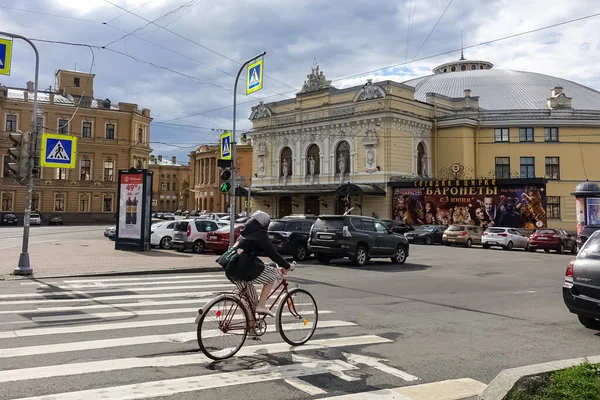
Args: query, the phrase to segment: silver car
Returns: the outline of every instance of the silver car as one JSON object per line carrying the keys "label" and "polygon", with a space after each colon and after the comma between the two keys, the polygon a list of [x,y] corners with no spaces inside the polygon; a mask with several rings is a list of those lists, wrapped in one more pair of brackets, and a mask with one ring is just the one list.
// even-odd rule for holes
{"label": "silver car", "polygon": [[529,249],[529,238],[519,230],[515,228],[503,227],[491,227],[486,229],[482,236],[482,246],[487,249],[493,246],[501,247],[505,250],[511,250],[514,248],[521,248],[527,250]]}
{"label": "silver car", "polygon": [[42,223],[41,217],[39,213],[31,213],[30,216],[30,225],[41,225]]}

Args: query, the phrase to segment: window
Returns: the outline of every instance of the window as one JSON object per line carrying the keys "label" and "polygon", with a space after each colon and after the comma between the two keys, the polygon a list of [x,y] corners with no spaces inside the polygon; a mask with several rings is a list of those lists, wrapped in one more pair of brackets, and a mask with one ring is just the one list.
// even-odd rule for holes
{"label": "window", "polygon": [[68,134],[69,132],[69,120],[65,119],[59,119],[58,122],[57,132],[60,134]]}
{"label": "window", "polygon": [[560,178],[560,164],[559,157],[545,157],[545,175],[546,179],[550,179],[559,180]]}
{"label": "window", "polygon": [[74,86],[76,87],[80,87],[80,78],[76,77],[74,79]]}
{"label": "window", "polygon": [[172,182],[172,190],[175,191],[176,191],[176,182]]}
{"label": "window", "polygon": [[546,211],[548,218],[556,219],[560,219],[561,218],[560,207],[560,197],[558,196],[547,196],[547,200]]}
{"label": "window", "polygon": [[111,140],[115,139],[115,124],[106,124],[106,139],[111,139]]}
{"label": "window", "polygon": [[496,128],[494,132],[494,136],[495,142],[508,142],[510,141],[509,134],[509,128]]}
{"label": "window", "polygon": [[336,173],[343,174],[347,174],[351,172],[350,165],[350,144],[346,141],[341,141],[337,146],[335,155],[336,159]]}
{"label": "window", "polygon": [[2,211],[13,211],[13,193],[11,192],[3,192],[1,193],[2,201],[1,203]]}
{"label": "window", "polygon": [[91,138],[92,136],[92,122],[86,121],[84,121],[82,127],[82,137]]}
{"label": "window", "polygon": [[544,128],[544,140],[547,142],[558,142],[559,140],[559,128],[557,127],[548,127]]}
{"label": "window", "polygon": [[16,132],[17,128],[17,115],[11,114],[7,114],[6,117],[6,128],[5,130],[9,132]]}
{"label": "window", "polygon": [[495,175],[496,179],[510,179],[510,158],[508,157],[496,157],[495,160]]}
{"label": "window", "polygon": [[79,212],[89,212],[90,210],[90,194],[83,193],[79,195]]}
{"label": "window", "polygon": [[104,181],[108,181],[110,182],[114,181],[114,162],[112,161],[105,161],[104,164]]}
{"label": "window", "polygon": [[113,199],[112,195],[104,195],[103,200],[103,212],[112,212],[113,208]]}
{"label": "window", "polygon": [[91,179],[91,160],[87,159],[82,159],[80,162],[80,180],[85,181],[90,181]]}
{"label": "window", "polygon": [[371,220],[362,220],[362,226],[363,230],[368,231],[375,232],[377,231],[374,222]]}
{"label": "window", "polygon": [[138,128],[138,143],[142,143],[144,142],[143,138],[144,138],[143,132],[143,128]]}
{"label": "window", "polygon": [[383,224],[379,223],[375,223],[376,229],[379,234],[383,234],[388,232],[386,227]]}
{"label": "window", "polygon": [[55,175],[54,179],[57,180],[67,180],[67,169],[63,168],[59,168],[55,169]]}
{"label": "window", "polygon": [[167,184],[167,191],[170,191],[170,182],[167,182],[166,186]]}
{"label": "window", "polygon": [[8,165],[10,161],[10,156],[8,155],[4,155],[3,158],[3,164],[2,177],[5,178],[11,177],[9,170],[9,166]]}
{"label": "window", "polygon": [[54,198],[54,211],[57,212],[64,212],[65,210],[65,201],[66,195],[63,193],[55,193]]}
{"label": "window", "polygon": [[534,129],[530,127],[523,127],[519,129],[519,138],[520,142],[534,142]]}
{"label": "window", "polygon": [[533,157],[521,157],[520,160],[520,177],[523,178],[535,178],[535,158]]}
{"label": "window", "polygon": [[35,211],[40,211],[40,193],[33,193],[32,200],[32,210]]}

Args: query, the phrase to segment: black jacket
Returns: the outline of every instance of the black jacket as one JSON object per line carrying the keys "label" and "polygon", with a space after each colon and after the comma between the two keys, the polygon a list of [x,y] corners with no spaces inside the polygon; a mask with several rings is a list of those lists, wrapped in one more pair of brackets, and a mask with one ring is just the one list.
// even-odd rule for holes
{"label": "black jacket", "polygon": [[257,278],[264,271],[264,263],[257,257],[262,256],[266,256],[281,267],[288,269],[292,266],[279,254],[269,239],[267,233],[267,229],[262,227],[259,222],[251,218],[246,222],[237,242],[237,248],[244,250],[236,262],[235,270],[231,271],[227,271],[231,277],[249,281]]}

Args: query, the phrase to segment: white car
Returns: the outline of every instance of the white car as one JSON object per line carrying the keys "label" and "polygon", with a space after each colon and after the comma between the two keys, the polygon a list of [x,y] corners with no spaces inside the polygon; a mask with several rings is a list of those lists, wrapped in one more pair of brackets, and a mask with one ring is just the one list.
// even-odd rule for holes
{"label": "white car", "polygon": [[173,234],[173,230],[177,222],[175,221],[165,221],[156,223],[151,226],[151,246],[158,246],[163,249],[171,249],[172,245]]}
{"label": "white car", "polygon": [[30,216],[30,225],[41,225],[42,223],[41,217],[39,213],[31,213]]}
{"label": "white car", "polygon": [[483,248],[489,248],[492,246],[496,246],[501,247],[506,250],[511,250],[514,248],[521,248],[527,250],[529,247],[529,238],[516,228],[498,227],[490,227],[485,230],[482,235],[482,244]]}

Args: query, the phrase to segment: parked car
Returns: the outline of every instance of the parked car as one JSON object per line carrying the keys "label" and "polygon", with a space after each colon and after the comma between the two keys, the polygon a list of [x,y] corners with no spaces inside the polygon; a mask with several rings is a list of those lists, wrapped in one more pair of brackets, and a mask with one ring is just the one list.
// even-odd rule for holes
{"label": "parked car", "polygon": [[179,209],[175,211],[174,214],[175,216],[179,216],[182,215],[182,210]]}
{"label": "parked car", "polygon": [[197,219],[189,219],[187,220],[181,220],[177,222],[173,230],[173,234],[172,247],[179,251],[192,250],[197,253],[202,253],[205,249],[208,234],[219,229],[216,221]]}
{"label": "parked car", "polygon": [[164,213],[161,219],[168,221],[176,220],[175,219],[175,215],[172,213]]}
{"label": "parked car", "polygon": [[566,270],[565,279],[563,286],[563,299],[565,304],[570,312],[576,314],[581,324],[587,328],[596,330],[600,330],[600,307],[597,306],[600,304],[600,231],[596,231],[588,239],[578,253],[576,258],[570,261]]}
{"label": "parked car", "polygon": [[318,218],[315,216],[289,216],[276,220],[272,220],[268,228],[268,236],[271,241],[279,253],[283,255],[292,255],[295,261],[304,261],[310,254],[307,244],[311,227]]}
{"label": "parked car", "polygon": [[42,220],[40,214],[38,213],[31,213],[30,216],[30,225],[40,225],[42,224]]}
{"label": "parked car", "polygon": [[511,250],[514,248],[521,248],[527,250],[529,249],[529,239],[526,235],[516,228],[496,227],[490,227],[485,230],[482,235],[482,244],[485,249],[488,249],[493,246],[501,247],[506,250]]}
{"label": "parked car", "polygon": [[151,246],[158,246],[163,249],[171,249],[172,246],[173,232],[176,222],[172,221],[168,221],[164,222],[160,222],[156,223],[151,226]]}
{"label": "parked car", "polygon": [[412,231],[408,232],[404,235],[410,243],[423,243],[429,245],[437,243],[442,244],[442,236],[446,226],[440,225],[422,225]]}
{"label": "parked car", "polygon": [[13,213],[4,213],[0,218],[0,225],[16,225],[18,224],[18,220],[17,216]]}
{"label": "parked car", "polygon": [[579,250],[591,235],[594,231],[600,230],[600,225],[586,225],[579,234],[577,238],[577,243]]}
{"label": "parked car", "polygon": [[370,258],[390,258],[395,264],[404,264],[409,254],[409,243],[403,235],[395,234],[373,218],[364,216],[342,215],[321,215],[314,223],[309,234],[308,249],[322,263],[328,263],[331,259],[348,257],[355,265],[362,266],[366,265]]}
{"label": "parked car", "polygon": [[577,246],[576,237],[562,229],[541,229],[536,231],[530,236],[529,247],[530,251],[534,252],[538,249],[544,249],[545,252],[550,252],[550,250],[554,250],[561,254],[568,250],[572,253],[577,253]]}
{"label": "parked car", "polygon": [[106,237],[111,240],[114,241],[116,240],[116,225],[108,228],[105,234]]}
{"label": "parked car", "polygon": [[442,241],[447,246],[451,246],[457,244],[462,245],[468,248],[472,247],[473,244],[482,245],[482,232],[480,228],[475,226],[457,225],[451,225],[442,233]]}
{"label": "parked car", "polygon": [[[230,225],[226,225],[221,227],[217,230],[208,234],[207,236],[206,249],[212,250],[216,255],[221,255],[226,252],[229,247],[230,239]],[[236,224],[234,232],[234,237],[236,241],[239,237],[244,224]]]}
{"label": "parked car", "polygon": [[60,214],[52,214],[49,219],[49,225],[63,225],[63,216]]}

